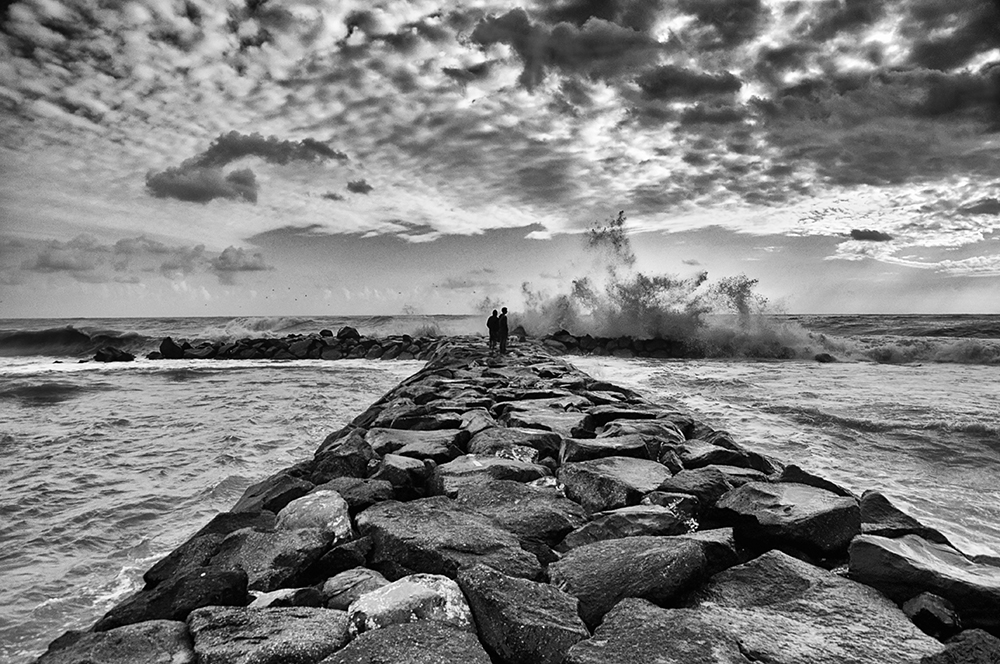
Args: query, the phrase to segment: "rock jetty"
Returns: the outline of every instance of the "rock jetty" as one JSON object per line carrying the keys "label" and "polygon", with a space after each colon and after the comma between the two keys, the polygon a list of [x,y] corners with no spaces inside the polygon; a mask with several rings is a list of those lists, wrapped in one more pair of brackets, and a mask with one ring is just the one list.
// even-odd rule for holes
{"label": "rock jetty", "polygon": [[[314,455],[251,486],[229,512],[219,514],[144,574],[145,586],[109,611],[88,631],[67,633],[54,641],[38,663],[354,664],[379,662],[516,664],[713,663],[721,664],[970,663],[1000,661],[1000,568],[963,556],[943,535],[901,512],[876,490],[858,495],[798,467],[750,450],[731,435],[676,408],[582,373],[552,353],[562,351],[545,342],[520,342],[505,356],[490,355],[482,339],[453,338],[437,341],[425,366],[320,444]],[[419,355],[400,339],[399,354]],[[370,353],[354,337],[357,358]],[[301,343],[312,354],[316,338]]]}

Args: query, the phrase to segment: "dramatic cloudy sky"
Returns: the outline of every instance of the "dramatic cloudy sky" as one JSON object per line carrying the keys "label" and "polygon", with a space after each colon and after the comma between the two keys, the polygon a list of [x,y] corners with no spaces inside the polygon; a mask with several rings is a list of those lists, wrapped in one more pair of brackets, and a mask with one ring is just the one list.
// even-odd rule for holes
{"label": "dramatic cloudy sky", "polygon": [[408,307],[423,312],[465,312],[486,295],[517,304],[521,282],[553,292],[594,269],[580,231],[625,210],[640,270],[685,275],[707,269],[710,279],[741,273],[760,279],[761,291],[793,312],[1000,312],[1000,10],[996,0],[140,0],[2,0],[0,15],[0,316],[397,313]]}

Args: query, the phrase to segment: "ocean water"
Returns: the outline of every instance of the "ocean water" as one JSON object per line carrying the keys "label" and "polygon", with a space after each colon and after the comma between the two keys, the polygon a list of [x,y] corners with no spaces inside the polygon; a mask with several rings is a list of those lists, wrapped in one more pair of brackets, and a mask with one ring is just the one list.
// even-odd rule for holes
{"label": "ocean water", "polygon": [[[283,335],[351,324],[365,334],[486,332],[479,316],[30,320],[0,320],[0,633],[0,662],[28,663],[66,629],[86,629],[125,594],[140,587],[143,572],[217,513],[230,508],[249,484],[312,454],[328,433],[339,428],[423,364],[415,361],[149,361],[105,365],[80,361],[106,342],[144,355],[168,335],[189,340]],[[1000,494],[995,480],[1000,474],[1000,317],[792,316],[775,319],[754,333],[767,344],[744,338],[732,355],[701,360],[664,360],[569,356],[583,371],[638,390],[655,400],[685,408],[713,426],[729,430],[746,445],[825,476],[856,491],[877,487],[910,513],[943,531],[967,553],[1000,555]],[[769,346],[776,339],[793,349],[784,360],[747,359],[744,350]],[[822,365],[809,358],[822,350],[847,361]]]}

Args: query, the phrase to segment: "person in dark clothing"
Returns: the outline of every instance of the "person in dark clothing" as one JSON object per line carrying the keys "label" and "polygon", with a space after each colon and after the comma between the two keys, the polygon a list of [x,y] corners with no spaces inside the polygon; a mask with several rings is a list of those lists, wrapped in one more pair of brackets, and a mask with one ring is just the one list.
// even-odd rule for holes
{"label": "person in dark clothing", "polygon": [[499,321],[497,313],[497,310],[493,310],[491,315],[488,319],[486,324],[489,332],[489,348],[491,351],[495,349],[498,341],[499,333]]}
{"label": "person in dark clothing", "polygon": [[506,353],[507,349],[508,332],[507,308],[503,307],[500,315],[498,318],[498,333],[499,349],[500,353]]}

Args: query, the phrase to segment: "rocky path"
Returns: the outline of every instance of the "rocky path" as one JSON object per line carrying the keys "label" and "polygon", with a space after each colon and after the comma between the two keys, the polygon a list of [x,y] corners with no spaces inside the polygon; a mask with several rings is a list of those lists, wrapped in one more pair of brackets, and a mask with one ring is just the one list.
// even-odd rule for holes
{"label": "rocky path", "polygon": [[942,535],[900,512],[875,490],[858,496],[796,467],[746,449],[735,437],[674,408],[577,371],[541,343],[520,343],[505,357],[490,356],[480,337],[438,341],[426,366],[321,443],[315,455],[250,487],[230,512],[218,515],[147,572],[145,588],[118,604],[88,632],[69,632],[53,642],[39,663],[303,664],[402,663],[602,664],[617,663],[944,663],[1000,661],[1000,588],[1000,569],[961,554]]}

